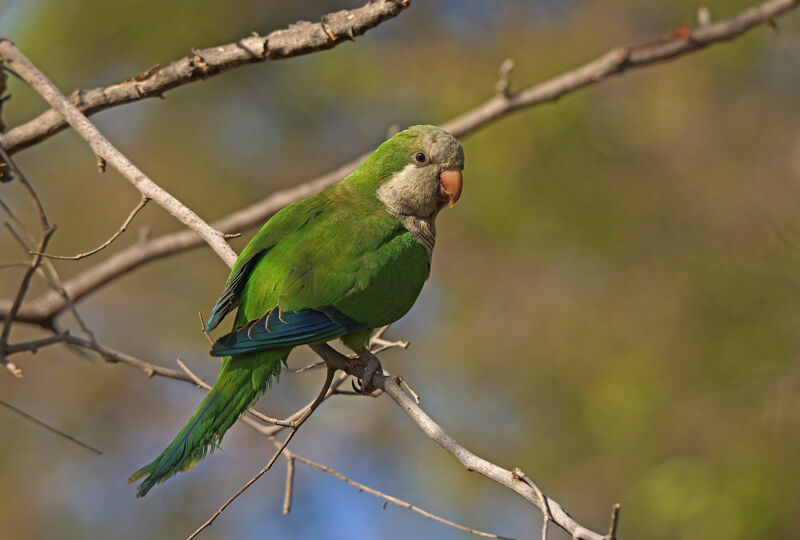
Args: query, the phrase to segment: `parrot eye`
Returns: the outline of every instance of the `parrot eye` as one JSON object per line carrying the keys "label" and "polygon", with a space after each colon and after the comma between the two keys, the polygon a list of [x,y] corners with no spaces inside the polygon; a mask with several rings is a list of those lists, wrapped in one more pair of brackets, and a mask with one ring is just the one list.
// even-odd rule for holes
{"label": "parrot eye", "polygon": [[423,152],[419,151],[421,152],[416,152],[414,155],[414,160],[419,164],[423,164],[427,163],[428,159],[427,155]]}

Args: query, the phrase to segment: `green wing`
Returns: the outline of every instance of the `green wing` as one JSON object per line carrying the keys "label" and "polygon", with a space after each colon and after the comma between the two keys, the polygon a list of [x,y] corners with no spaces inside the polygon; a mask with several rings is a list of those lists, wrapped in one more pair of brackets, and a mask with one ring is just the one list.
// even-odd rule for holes
{"label": "green wing", "polygon": [[[241,254],[208,324],[210,328],[216,326],[224,315],[238,307],[235,330],[215,343],[214,354],[233,354],[273,349],[279,345],[288,346],[330,340],[362,328],[374,328],[394,321],[407,312],[416,299],[428,274],[428,260],[424,249],[396,219],[386,212],[378,201],[341,192],[347,187],[337,185],[278,214],[255,236]],[[293,324],[268,327],[269,315],[276,312],[291,315]],[[342,324],[330,325],[314,314],[321,313],[336,313],[333,318]],[[254,335],[254,328],[264,328]]]}
{"label": "green wing", "polygon": [[253,269],[267,252],[286,236],[303,228],[305,224],[319,213],[321,209],[315,208],[307,199],[287,206],[274,215],[259,231],[250,241],[239,256],[227,279],[226,286],[213,308],[205,331],[210,331],[217,327],[224,317],[240,305],[241,295]]}

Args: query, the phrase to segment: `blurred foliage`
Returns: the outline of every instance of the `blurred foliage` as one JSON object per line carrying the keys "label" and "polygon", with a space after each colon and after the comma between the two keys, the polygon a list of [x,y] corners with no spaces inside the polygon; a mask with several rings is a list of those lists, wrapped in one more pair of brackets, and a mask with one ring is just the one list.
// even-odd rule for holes
{"label": "blurred foliage", "polygon": [[[800,503],[799,429],[800,217],[800,20],[793,14],[780,20],[779,34],[762,27],[735,41],[659,66],[643,69],[488,126],[465,140],[467,189],[458,206],[441,217],[432,277],[417,306],[392,332],[414,343],[409,351],[386,353],[384,365],[411,380],[427,410],[468,447],[505,466],[520,466],[585,524],[604,530],[612,502],[622,502],[621,538],[794,538]],[[382,140],[390,124],[440,123],[489,97],[500,61],[515,58],[514,88],[551,77],[620,44],[651,40],[695,19],[696,2],[423,1],[358,40],[322,54],[244,68],[167,93],[165,100],[126,105],[95,116],[99,125],[145,172],[209,220],[331,168]],[[0,514],[8,538],[172,538],[186,536],[261,466],[273,448],[247,429],[232,429],[221,452],[137,501],[125,478],[162,449],[200,401],[199,390],[72,354],[64,348],[16,358],[26,373],[22,381],[0,376],[0,396],[106,452],[98,458],[0,409],[0,482],[6,495]],[[132,2],[8,0],[0,13],[5,33],[65,91],[114,82],[185,55],[192,48],[232,41],[255,30],[261,33],[360,2],[174,1],[137,0]],[[363,400],[342,398],[325,405],[292,442],[297,450],[375,487],[474,527],[525,537],[537,536],[539,516],[516,497],[465,471],[429,441],[385,398],[366,408]],[[217,373],[195,315],[211,306],[228,272],[210,251],[197,251],[143,267],[79,305],[102,342],[166,366],[181,356],[209,380]],[[281,517],[282,467],[262,479],[204,533],[204,538],[375,538],[462,538],[460,534],[400,509],[379,510],[380,502],[300,465],[293,513]],[[114,172],[99,175],[86,144],[65,132],[17,156],[59,229],[50,245],[53,253],[72,254],[96,246],[114,231],[139,198]],[[321,375],[286,376],[260,403],[274,417],[290,412],[313,396]],[[39,97],[13,78],[3,120],[11,127],[44,110]],[[133,243],[142,227],[157,235],[181,227],[152,204],[113,249]],[[32,225],[36,222],[17,183],[0,185],[0,196]],[[747,0],[707,1],[712,17],[725,17],[752,3]],[[3,269],[0,293],[8,298],[18,285],[20,269]],[[67,279],[108,254],[57,265]],[[8,235],[1,235],[2,264],[25,255]],[[37,336],[35,329],[15,326],[14,339]],[[298,350],[290,363],[300,366],[309,356]]]}

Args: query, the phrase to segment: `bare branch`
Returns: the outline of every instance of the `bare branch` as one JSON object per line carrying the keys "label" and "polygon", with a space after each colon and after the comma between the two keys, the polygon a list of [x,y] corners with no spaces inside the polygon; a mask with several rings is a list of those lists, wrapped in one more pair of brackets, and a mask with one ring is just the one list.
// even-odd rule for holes
{"label": "bare branch", "polygon": [[[284,449],[284,456],[287,461],[287,468],[284,499],[282,508],[282,512],[284,515],[289,514],[291,510],[294,486],[295,466],[295,455],[288,450]],[[279,444],[275,438],[271,438],[275,443]]]}
{"label": "bare branch", "polygon": [[[6,313],[2,334],[0,334],[0,361],[16,378],[22,378],[22,372],[17,366],[7,360],[6,356],[8,352],[8,340],[13,322],[17,312],[27,291],[32,277],[42,260],[42,256],[34,255],[28,269],[25,273],[19,287],[15,298],[10,310]],[[55,230],[54,226],[45,230],[39,244],[37,251],[41,252],[45,249],[50,238]]]}
{"label": "bare branch", "polygon": [[[43,258],[40,267],[36,269],[38,273],[64,302],[66,307],[70,310],[84,333],[94,341],[94,335],[80,315],[68,294],[64,289],[63,284],[53,264],[47,258]],[[10,231],[25,252],[33,253],[24,239],[11,226],[7,224]],[[57,331],[54,319],[54,315],[43,321],[42,326],[53,331]],[[20,223],[28,237],[32,239],[32,234]],[[7,212],[11,215],[10,209],[7,206],[3,205]],[[42,267],[47,270],[45,272]]]}
{"label": "bare branch", "polygon": [[25,412],[2,400],[0,400],[0,405],[1,405],[30,421],[56,434],[65,439],[98,455],[102,455],[103,452],[54,427]]}
{"label": "bare branch", "polygon": [[[387,393],[429,437],[439,444],[452,455],[469,471],[477,472],[518,494],[535,506],[545,515],[549,515],[552,522],[571,534],[573,538],[583,540],[608,540],[603,536],[582,526],[573,519],[560,504],[548,497],[528,479],[524,480],[516,474],[476,455],[461,445],[440,426],[403,390],[400,377],[377,372],[372,376],[371,384]],[[364,376],[364,366],[358,359],[348,358],[326,344],[317,344],[310,347],[331,366],[360,378]],[[370,381],[364,381],[365,386]]]}
{"label": "bare branch", "polygon": [[127,364],[144,372],[149,378],[156,375],[188,382],[194,382],[191,377],[180,371],[165,368],[131,356],[93,341],[80,338],[72,335],[67,332],[63,332],[46,338],[8,345],[5,352],[9,355],[24,352],[36,353],[40,348],[54,344],[63,343],[94,351],[100,354],[107,362]]}
{"label": "bare branch", "polygon": [[[556,100],[565,95],[636,67],[643,67],[696,51],[713,44],[733,39],[758,25],[765,24],[797,7],[800,0],[771,0],[744,11],[737,15],[690,31],[689,38],[673,38],[642,46],[615,49],[595,60],[545,82],[531,86],[508,96],[495,96],[479,106],[446,123],[442,126],[458,137],[463,137],[492,122],[521,109]],[[74,302],[144,264],[202,246],[203,240],[192,231],[182,231],[162,236],[124,249],[66,283],[65,288]],[[246,230],[262,223],[286,205],[314,194],[344,177],[361,164],[369,154],[364,154],[328,173],[295,187],[278,191],[258,202],[212,224],[213,228],[224,233]],[[24,305],[17,316],[20,322],[39,324],[65,308],[63,301],[57,294],[48,294]],[[0,316],[10,308],[9,302],[0,301]]]}
{"label": "bare branch", "polygon": [[4,162],[17,177],[22,184],[31,199],[36,210],[40,221],[41,229],[43,233],[50,228],[48,220],[40,200],[38,196],[30,183],[12,159],[4,147],[0,143],[0,156]]}
{"label": "bare branch", "polygon": [[295,425],[269,461],[262,469],[231,497],[202,525],[189,536],[187,540],[194,538],[207,527],[211,525],[216,518],[239,496],[269,470],[288,444],[301,425],[306,421],[322,401],[326,400],[335,372],[335,368],[328,368],[325,381],[317,397],[308,408]]}
{"label": "bare branch", "polygon": [[55,109],[61,113],[67,121],[89,145],[97,156],[103,159],[127,179],[146,197],[154,200],[177,219],[201,236],[223,261],[231,268],[235,262],[236,254],[226,242],[222,233],[212,228],[195,213],[149,178],[115,147],[102,134],[81,112],[64,97],[51,81],[22,54],[10,40],[0,37],[0,56],[32,87]]}
{"label": "bare branch", "polygon": [[18,262],[14,262],[10,263],[0,264],[0,269],[3,269],[17,267],[26,267],[30,266],[30,262],[28,261],[20,261]]}
{"label": "bare branch", "polygon": [[107,247],[126,231],[128,227],[134,218],[146,205],[150,199],[143,195],[139,203],[130,213],[119,229],[107,240],[99,246],[89,251],[72,256],[63,256],[34,252],[29,252],[33,255],[40,255],[46,258],[64,260],[79,260],[97,253]]}
{"label": "bare branch", "polygon": [[800,4],[800,0],[770,0],[741,12],[735,16],[689,30],[686,36],[676,36],[637,46],[615,48],[595,60],[543,83],[529,87],[512,94],[500,93],[479,107],[445,123],[442,127],[459,138],[516,110],[556,100],[565,95],[635,68],[642,67],[665,61],[702,49],[716,43],[732,40],[755,27],[769,22],[795,8]]}
{"label": "bare branch", "polygon": [[[343,42],[352,40],[383,22],[396,16],[409,5],[410,1],[378,0],[356,9],[339,11],[325,15],[322,22],[314,23],[302,21],[264,36],[253,35],[245,37],[236,42],[199,50],[193,50],[193,54],[172,62],[161,70],[158,65],[146,72],[118,83],[88,90],[75,90],[69,100],[87,116],[115,106],[155,97],[160,98],[169,90],[222,73],[230,69],[249,64],[284,59],[330,49]],[[0,142],[12,153],[31,146],[63,130],[68,125],[54,107],[36,118],[3,134]]]}
{"label": "bare branch", "polygon": [[405,508],[428,518],[465,532],[484,537],[506,540],[515,540],[514,538],[497,535],[470,528],[438,516],[396,497],[389,495],[358,482],[324,465],[315,462],[309,459],[293,454],[293,461],[298,461],[318,470],[325,472],[332,475],[364,492],[368,493],[400,507]]}
{"label": "bare branch", "polygon": [[609,527],[609,531],[605,538],[608,540],[617,540],[617,531],[621,506],[619,503],[615,503],[612,509],[610,523]]}

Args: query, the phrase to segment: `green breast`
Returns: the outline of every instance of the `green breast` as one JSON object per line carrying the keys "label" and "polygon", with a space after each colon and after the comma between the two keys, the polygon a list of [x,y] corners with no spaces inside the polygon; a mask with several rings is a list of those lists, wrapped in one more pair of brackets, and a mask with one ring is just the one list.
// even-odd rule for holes
{"label": "green breast", "polygon": [[[277,241],[265,253],[253,270],[243,292],[237,323],[258,318],[276,305],[284,311],[295,311],[332,306],[353,319],[374,328],[393,322],[403,316],[415,302],[428,275],[429,263],[425,249],[375,198],[359,197],[333,188],[301,203],[292,211],[300,217],[290,221],[291,226],[282,228]],[[303,210],[307,205],[313,212]]]}
{"label": "green breast", "polygon": [[429,270],[429,263],[425,249],[407,230],[403,230],[373,252],[364,253],[361,258],[361,264],[357,271],[354,287],[339,301],[335,307],[352,318],[375,328],[394,322],[407,313],[416,300],[427,278]]}

